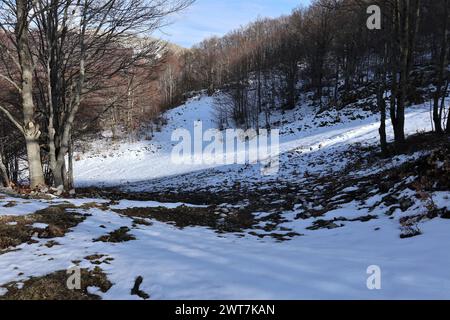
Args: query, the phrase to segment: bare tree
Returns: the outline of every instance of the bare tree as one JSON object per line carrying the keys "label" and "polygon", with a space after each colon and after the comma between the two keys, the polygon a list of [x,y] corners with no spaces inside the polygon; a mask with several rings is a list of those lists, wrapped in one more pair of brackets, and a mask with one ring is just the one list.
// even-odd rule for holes
{"label": "bare tree", "polygon": [[392,27],[390,31],[392,35],[391,66],[392,82],[390,112],[391,120],[394,130],[395,141],[397,145],[403,144],[405,140],[404,125],[405,127],[405,107],[409,85],[409,76],[412,66],[413,55],[416,41],[416,36],[418,31],[420,12],[420,0],[397,0],[390,3],[391,20],[390,21]]}
{"label": "bare tree", "polygon": [[68,182],[73,179],[67,175],[65,158],[69,151],[71,138],[75,121],[83,100],[88,94],[100,89],[104,83],[103,79],[108,79],[119,73],[135,68],[146,62],[153,63],[162,47],[158,41],[141,39],[164,24],[165,19],[168,15],[183,9],[190,4],[193,0],[174,0],[170,1],[148,0],[110,0],[106,1],[90,0],[37,0],[33,2],[35,11],[40,13],[36,16],[36,23],[39,36],[35,37],[36,45],[39,49],[37,56],[46,77],[41,81],[42,103],[47,118],[48,130],[48,145],[50,165],[53,175],[53,185],[71,188]]}
{"label": "bare tree", "polygon": [[[441,27],[441,37],[439,54],[436,57],[435,67],[436,71],[435,87],[436,87],[433,97],[433,119],[436,132],[441,133],[443,132],[443,123],[444,103],[440,103],[445,99],[448,85],[447,73],[448,55],[449,48],[448,41],[449,30],[448,29],[448,22],[449,8],[450,0],[444,0],[443,2]],[[450,132],[449,128],[446,129]]]}
{"label": "bare tree", "polygon": [[8,174],[7,169],[4,163],[4,158],[2,153],[0,149],[0,177],[4,187],[9,187],[11,184]]}
{"label": "bare tree", "polygon": [[0,111],[12,122],[25,138],[27,153],[31,188],[38,188],[45,185],[43,170],[42,166],[39,139],[41,135],[40,127],[37,121],[36,109],[33,97],[33,76],[35,69],[30,38],[31,34],[32,22],[35,16],[36,12],[32,12],[32,6],[30,1],[26,0],[2,0],[0,3],[0,27],[6,40],[5,42],[0,44],[0,49],[3,60],[11,61],[11,65],[7,65],[6,71],[1,73],[0,76],[16,89],[21,101],[20,107],[22,118],[17,117],[4,105],[0,104]]}

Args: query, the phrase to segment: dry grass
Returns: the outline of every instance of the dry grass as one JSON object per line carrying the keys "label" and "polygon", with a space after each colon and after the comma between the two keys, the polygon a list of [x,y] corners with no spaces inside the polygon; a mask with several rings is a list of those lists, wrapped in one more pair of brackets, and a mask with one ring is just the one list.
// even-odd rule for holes
{"label": "dry grass", "polygon": [[100,296],[89,293],[87,287],[96,287],[105,293],[111,288],[112,284],[100,268],[96,267],[91,271],[84,269],[81,270],[81,290],[71,290],[67,288],[67,280],[69,276],[65,271],[59,271],[40,277],[33,277],[26,281],[20,287],[18,282],[13,282],[4,286],[8,291],[5,295],[0,296],[0,300],[99,300]]}
{"label": "dry grass", "polygon": [[[68,213],[66,209],[75,208],[71,205],[64,204],[62,205],[52,206],[29,215],[16,217],[10,216],[0,216],[0,250],[9,249],[17,246],[23,243],[33,243],[32,237],[35,237],[43,239],[50,239],[64,236],[72,228],[76,226],[86,218],[82,215],[77,213]],[[44,229],[33,228],[33,223],[44,223],[48,225],[48,227]],[[5,252],[0,251],[0,254]]]}

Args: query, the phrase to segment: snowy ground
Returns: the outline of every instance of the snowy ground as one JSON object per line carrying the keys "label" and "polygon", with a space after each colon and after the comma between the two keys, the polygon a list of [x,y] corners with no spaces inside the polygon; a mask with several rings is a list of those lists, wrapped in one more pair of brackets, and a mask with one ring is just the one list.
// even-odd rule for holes
{"label": "snowy ground", "polygon": [[[114,285],[106,294],[92,290],[106,299],[138,299],[129,293],[137,276],[145,278],[141,290],[150,294],[152,299],[312,299],[320,298],[335,299],[395,299],[418,298],[431,299],[450,298],[450,272],[446,266],[450,265],[448,247],[450,220],[435,219],[422,225],[423,235],[408,239],[399,239],[399,222],[381,214],[379,218],[366,222],[351,222],[346,227],[311,231],[306,229],[315,219],[293,220],[295,210],[282,213],[291,221],[281,225],[303,234],[289,241],[279,242],[271,238],[258,238],[245,231],[241,233],[218,234],[208,228],[192,227],[182,229],[152,219],[152,226],[133,226],[133,220],[112,211],[93,208],[73,210],[92,215],[64,237],[55,239],[59,244],[49,248],[44,244],[49,240],[36,238],[37,243],[20,245],[17,250],[0,255],[0,284],[25,280],[31,276],[41,276],[54,271],[67,269],[73,265],[72,261],[81,261],[79,266],[83,268],[94,268],[93,263],[85,258],[91,255],[100,254],[113,260],[100,266]],[[121,227],[129,227],[136,240],[120,243],[92,242],[96,238]],[[367,290],[367,268],[372,265],[378,265],[382,271],[382,290]],[[328,215],[352,217],[367,214],[367,210],[357,208],[353,202]],[[31,208],[25,204],[18,204],[17,209],[27,206],[24,213]],[[41,202],[31,201],[38,208],[43,207]],[[146,204],[140,202],[139,206],[152,206],[156,203]]]}
{"label": "snowy ground", "polygon": [[[121,184],[121,189],[128,191],[171,193],[173,197],[183,194],[184,200],[169,202],[126,200],[115,202],[108,199],[70,199],[36,200],[0,196],[0,225],[4,217],[12,220],[27,217],[35,211],[66,202],[75,205],[67,212],[84,214],[85,219],[62,237],[55,238],[57,245],[47,246],[48,240],[33,235],[33,243],[24,243],[8,251],[0,252],[0,295],[8,291],[1,286],[13,282],[18,286],[28,279],[67,269],[76,262],[80,267],[90,269],[99,264],[113,285],[106,293],[90,287],[92,292],[106,299],[140,299],[129,292],[140,275],[144,280],[140,289],[156,299],[450,299],[450,254],[448,250],[450,220],[439,217],[422,219],[418,224],[422,235],[401,239],[401,218],[424,214],[428,203],[414,197],[414,192],[407,189],[395,190],[401,182],[407,183],[412,177],[407,177],[381,192],[373,181],[380,177],[377,173],[423,156],[421,152],[388,160],[376,165],[364,166],[364,153],[355,149],[376,144],[378,125],[376,116],[361,112],[361,119],[352,119],[341,112],[339,116],[343,123],[320,127],[322,121],[332,122],[339,114],[330,114],[317,119],[309,109],[298,109],[273,119],[282,123],[280,170],[277,176],[262,176],[258,167],[236,165],[220,167],[170,165],[171,131],[180,127],[192,128],[193,121],[202,120],[205,128],[213,127],[212,98],[202,97],[168,112],[168,124],[152,141],[114,146],[100,142],[75,165],[76,179],[79,186],[101,185],[110,186]],[[407,130],[409,134],[430,129],[429,112],[424,106],[409,108],[407,115]],[[214,218],[210,221],[189,221],[188,225],[178,226],[179,212],[191,212],[210,211]],[[135,240],[116,243],[93,240],[126,226]],[[367,268],[374,265],[381,268],[381,290],[368,290],[367,285]],[[446,191],[431,194],[436,207],[450,209],[450,192]],[[239,230],[227,229],[228,224],[250,214],[252,225],[243,223]],[[190,204],[189,198],[209,191],[214,199],[201,201],[203,205]],[[126,214],[129,208],[137,212],[153,213],[137,223],[134,215]],[[104,255],[96,263],[86,258],[95,254]],[[395,207],[405,199],[412,200],[403,209]],[[388,196],[395,196],[397,202],[389,203],[382,201]],[[33,228],[49,228],[44,224],[34,223]]]}
{"label": "snowy ground", "polygon": [[[78,155],[79,161],[75,162],[76,183],[79,187],[90,186],[120,186],[126,190],[140,191],[161,189],[165,190],[169,187],[175,187],[183,190],[214,189],[228,188],[237,182],[251,186],[253,183],[263,181],[267,183],[276,180],[292,180],[293,173],[321,173],[341,170],[352,161],[351,157],[343,156],[352,145],[370,146],[378,143],[379,116],[365,111],[333,111],[317,116],[310,106],[302,105],[295,109],[284,114],[276,114],[271,117],[275,128],[280,129],[280,171],[275,175],[262,175],[260,165],[245,166],[241,165],[218,166],[203,164],[181,164],[174,165],[171,159],[171,153],[176,142],[171,142],[171,136],[174,130],[180,128],[188,129],[194,137],[194,121],[202,121],[204,131],[210,128],[215,128],[214,117],[214,98],[201,96],[190,100],[186,104],[165,113],[168,124],[156,133],[153,141],[142,141],[135,143],[113,143],[104,141],[93,144],[91,151]],[[408,109],[406,117],[406,132],[410,134],[431,130],[429,111],[428,106],[416,106]],[[389,138],[393,136],[392,127],[388,125],[387,131]]]}

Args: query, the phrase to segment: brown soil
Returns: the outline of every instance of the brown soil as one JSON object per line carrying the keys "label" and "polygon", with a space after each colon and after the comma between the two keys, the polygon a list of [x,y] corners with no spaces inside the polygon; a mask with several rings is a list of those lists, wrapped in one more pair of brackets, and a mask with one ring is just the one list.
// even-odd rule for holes
{"label": "brown soil", "polygon": [[112,285],[100,268],[96,267],[92,272],[85,269],[81,270],[81,290],[71,290],[67,288],[67,282],[69,275],[64,271],[59,271],[40,277],[34,277],[24,282],[20,290],[17,282],[13,282],[3,286],[9,291],[4,295],[0,296],[0,300],[100,300],[99,296],[87,292],[87,287],[98,287],[104,293],[108,291]]}
{"label": "brown soil", "polygon": [[[33,243],[32,237],[37,236],[38,238],[49,239],[63,237],[72,228],[76,226],[84,220],[85,216],[75,213],[68,213],[66,210],[74,206],[63,204],[65,205],[52,206],[29,215],[16,217],[12,216],[0,216],[0,250],[2,250],[17,246],[23,243]],[[44,229],[39,229],[31,227],[35,223],[44,223],[49,226]],[[57,242],[47,242],[48,246],[53,246]],[[5,253],[5,251],[0,251],[0,254]]]}
{"label": "brown soil", "polygon": [[130,208],[119,210],[113,210],[118,213],[135,218],[151,218],[163,222],[172,224],[181,229],[190,226],[202,226],[211,228],[220,232],[239,232],[244,229],[251,228],[255,222],[252,214],[243,210],[237,210],[222,217],[214,211],[214,207],[201,208],[182,206],[172,209],[160,207],[156,208]]}
{"label": "brown soil", "polygon": [[109,233],[96,239],[94,239],[94,242],[101,242],[118,243],[125,242],[137,239],[132,235],[128,233],[131,230],[127,227],[122,227]]}

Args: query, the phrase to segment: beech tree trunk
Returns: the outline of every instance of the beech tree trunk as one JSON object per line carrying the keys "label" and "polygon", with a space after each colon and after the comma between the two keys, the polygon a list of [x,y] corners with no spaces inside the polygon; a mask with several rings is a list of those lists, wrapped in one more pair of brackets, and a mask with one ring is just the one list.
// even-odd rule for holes
{"label": "beech tree trunk", "polygon": [[8,175],[7,170],[5,164],[4,166],[3,157],[1,153],[0,154],[0,176],[2,180],[3,184],[5,187],[9,187],[11,186],[11,182]]}
{"label": "beech tree trunk", "polygon": [[447,116],[446,132],[446,133],[450,134],[450,110]]}
{"label": "beech tree trunk", "polygon": [[405,140],[404,125],[405,127],[405,110],[409,85],[409,75],[411,70],[413,54],[415,46],[416,36],[418,31],[420,12],[420,0],[396,0],[392,5],[392,34],[395,36],[391,39],[392,51],[391,49],[392,60],[391,64],[392,72],[392,96],[390,110],[396,146],[399,147],[404,144]]}
{"label": "beech tree trunk", "polygon": [[377,101],[378,107],[380,111],[380,126],[379,130],[380,140],[380,144],[383,156],[386,156],[388,153],[387,145],[386,124],[386,103],[383,96],[384,92],[384,90],[380,88],[377,94]]}
{"label": "beech tree trunk", "polygon": [[22,78],[21,85],[21,94],[24,122],[23,133],[25,137],[28,161],[29,166],[30,186],[33,189],[38,188],[45,185],[44,175],[42,165],[40,151],[39,138],[41,134],[39,127],[35,122],[35,108],[33,100],[33,63],[30,51],[28,34],[29,30],[28,13],[30,9],[26,0],[17,0],[17,18],[16,33],[18,49],[19,62],[21,69],[21,74]]}
{"label": "beech tree trunk", "polygon": [[448,42],[447,44],[448,32],[448,0],[445,0],[444,5],[445,9],[444,11],[443,32],[441,40],[441,45],[439,57],[437,60],[436,67],[437,72],[435,85],[436,87],[436,91],[433,98],[433,121],[435,126],[435,130],[438,134],[443,132],[442,123],[443,108],[440,108],[440,101],[442,97],[446,98],[445,97],[447,89],[444,90],[444,82],[445,84],[444,73],[446,72],[447,64]]}

